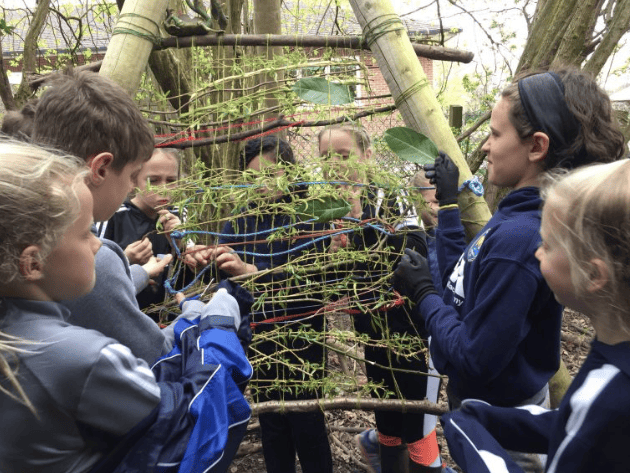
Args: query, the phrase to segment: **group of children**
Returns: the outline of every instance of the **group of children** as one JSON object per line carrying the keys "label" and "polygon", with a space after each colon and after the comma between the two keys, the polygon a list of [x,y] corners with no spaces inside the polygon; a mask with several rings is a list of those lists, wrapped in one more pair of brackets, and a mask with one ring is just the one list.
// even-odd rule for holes
{"label": "group of children", "polygon": [[[503,91],[491,117],[491,135],[485,145],[489,183],[512,189],[487,225],[467,244],[458,206],[459,172],[448,156],[441,154],[426,172],[435,190],[420,224],[408,198],[379,199],[380,189],[367,177],[349,192],[350,219],[360,222],[395,214],[400,224],[385,242],[392,248],[393,288],[413,302],[378,314],[368,311],[354,316],[355,329],[377,341],[387,332],[418,334],[430,340],[431,358],[398,359],[377,343],[366,347],[367,377],[406,398],[437,400],[438,378],[408,374],[429,372],[432,365],[447,378],[450,413],[441,418],[452,456],[465,471],[625,471],[629,458],[623,446],[628,437],[625,389],[630,383],[627,356],[630,327],[627,320],[630,250],[628,221],[630,162],[622,159],[625,140],[614,124],[609,100],[590,77],[573,69],[522,76]],[[2,433],[0,437],[0,471],[107,471],[226,471],[243,434],[250,412],[241,390],[253,372],[236,334],[253,301],[251,295],[226,279],[208,305],[178,297],[183,315],[163,330],[141,311],[137,301],[151,278],[159,278],[171,260],[170,239],[156,240],[153,231],[158,220],[169,233],[181,222],[160,193],[142,192],[120,206],[134,186],[146,191],[146,183],[169,185],[177,180],[179,165],[173,150],[154,150],[153,133],[129,96],[113,82],[90,72],[60,77],[39,99],[22,132],[38,145],[3,139],[0,143],[0,230],[1,234],[0,347]],[[376,410],[376,429],[362,433],[357,440],[373,472],[443,472],[435,432],[435,417]],[[260,414],[265,462],[269,473],[294,472],[296,453],[305,472],[333,472],[323,413],[319,411],[305,414]],[[292,222],[291,216],[249,213],[226,224],[219,245],[196,252],[190,265],[216,263],[225,277],[250,274],[285,264],[290,241],[261,242],[250,235]],[[562,305],[589,315],[597,334],[592,351],[557,411],[547,411],[549,380],[559,366]],[[356,126],[336,125],[319,133],[319,157],[338,164],[370,161],[373,152],[368,135]],[[242,168],[260,172],[268,165],[295,162],[290,147],[277,137],[264,137],[245,144]],[[319,250],[332,253],[349,244],[369,251],[379,236],[368,225],[348,238],[334,236]],[[288,381],[298,376],[280,363],[263,366],[255,373],[260,381]],[[298,303],[264,309],[252,317],[264,327],[266,317],[305,313],[306,308]],[[322,346],[288,338],[304,359],[326,366]],[[357,261],[351,268],[356,278],[376,284],[385,269]],[[267,200],[293,202],[306,188],[286,194],[268,190]],[[539,190],[549,171],[592,165],[557,177]],[[94,222],[110,222],[101,231],[121,244],[94,237]],[[323,317],[300,321],[314,331],[326,331]],[[305,232],[324,231],[323,223],[303,223]],[[259,345],[262,354],[277,351],[277,341]],[[304,390],[295,398],[318,398],[321,392]],[[262,276],[272,286],[281,275],[272,271]],[[261,390],[258,401],[279,398]],[[137,232],[128,238],[127,226]]]}
{"label": "group of children", "polygon": [[62,76],[40,96],[33,119],[29,144],[3,138],[0,144],[0,193],[2,248],[0,331],[3,335],[2,369],[3,375],[0,403],[4,428],[0,436],[0,469],[4,472],[47,471],[53,472],[176,471],[225,471],[244,433],[250,410],[241,390],[252,371],[236,333],[242,316],[250,310],[252,297],[236,285],[226,283],[208,304],[184,300],[181,318],[163,331],[139,309],[135,296],[138,283],[135,275],[144,272],[144,280],[161,273],[172,257],[154,258],[133,273],[121,248],[111,241],[97,239],[92,231],[93,222],[108,220],[135,186],[137,176],[154,151],[153,133],[129,95],[113,82],[92,72]]}

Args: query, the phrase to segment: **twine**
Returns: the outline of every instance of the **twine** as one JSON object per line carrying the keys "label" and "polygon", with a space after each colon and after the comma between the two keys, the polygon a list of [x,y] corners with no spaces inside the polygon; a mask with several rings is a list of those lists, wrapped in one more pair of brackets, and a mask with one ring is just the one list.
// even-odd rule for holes
{"label": "twine", "polygon": [[[401,20],[397,14],[387,14],[375,18],[366,24],[363,30],[364,38],[365,41],[370,48],[381,37],[388,33],[399,31],[405,31],[406,29]],[[383,22],[377,25],[372,26],[374,23],[383,19]]]}
{"label": "twine", "polygon": [[[162,40],[159,34],[159,25],[153,20],[147,17],[133,13],[126,13],[120,15],[118,22],[112,33],[112,36],[118,34],[129,34],[140,38],[145,39],[158,46],[161,44]],[[158,35],[148,29],[136,23],[124,19],[127,17],[140,18],[153,24],[158,32]],[[117,25],[122,21],[127,23],[132,27],[122,27]]]}

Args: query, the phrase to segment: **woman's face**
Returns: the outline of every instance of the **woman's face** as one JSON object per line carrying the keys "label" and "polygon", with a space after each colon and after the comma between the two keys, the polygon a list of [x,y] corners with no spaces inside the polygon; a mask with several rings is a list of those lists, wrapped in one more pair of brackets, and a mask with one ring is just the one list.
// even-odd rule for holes
{"label": "woman's face", "polygon": [[490,122],[491,132],[490,136],[481,149],[487,154],[488,172],[488,181],[498,187],[517,188],[531,185],[541,171],[540,167],[530,160],[530,152],[532,148],[532,139],[522,140],[509,119],[511,104],[510,100],[502,97],[493,108]]}

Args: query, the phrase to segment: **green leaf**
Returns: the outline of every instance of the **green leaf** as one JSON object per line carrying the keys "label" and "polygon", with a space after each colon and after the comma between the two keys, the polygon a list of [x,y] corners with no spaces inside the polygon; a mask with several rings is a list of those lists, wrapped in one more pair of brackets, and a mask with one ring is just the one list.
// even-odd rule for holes
{"label": "green leaf", "polygon": [[297,211],[301,218],[308,220],[315,218],[318,223],[323,223],[346,216],[351,210],[351,204],[343,199],[341,199],[328,196],[326,197],[309,200],[302,203],[298,206]]}
{"label": "green leaf", "polygon": [[348,86],[330,82],[323,78],[314,77],[312,78],[303,78],[297,81],[292,87],[294,91],[299,97],[308,102],[325,105],[341,105],[351,103],[355,100]]}
{"label": "green leaf", "polygon": [[426,164],[433,163],[438,154],[438,148],[428,137],[409,128],[405,127],[394,127],[385,131],[384,138],[387,144],[392,151],[403,160],[419,164]]}

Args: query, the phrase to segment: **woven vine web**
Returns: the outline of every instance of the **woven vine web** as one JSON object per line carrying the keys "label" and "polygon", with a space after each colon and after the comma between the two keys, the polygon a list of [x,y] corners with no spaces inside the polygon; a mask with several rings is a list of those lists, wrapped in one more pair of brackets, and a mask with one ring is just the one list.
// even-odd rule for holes
{"label": "woven vine web", "polygon": [[[356,392],[395,398],[399,395],[362,379],[363,348],[368,345],[389,347],[394,358],[425,356],[426,349],[416,333],[401,334],[390,332],[386,310],[405,302],[391,287],[391,274],[401,254],[388,244],[388,235],[405,232],[403,222],[423,205],[418,189],[410,187],[410,178],[417,169],[393,156],[381,138],[386,128],[403,125],[395,111],[372,113],[390,107],[392,98],[372,95],[367,77],[369,61],[362,52],[330,49],[313,51],[295,48],[269,60],[257,55],[238,62],[231,58],[209,58],[207,50],[193,51],[193,70],[200,87],[185,110],[167,111],[154,105],[159,96],[145,95],[152,109],[148,112],[158,132],[159,147],[186,146],[215,141],[196,157],[187,150],[183,178],[172,192],[173,204],[186,209],[187,218],[178,235],[191,244],[213,249],[224,235],[222,231],[227,223],[236,226],[239,219],[255,216],[263,220],[274,215],[286,215],[290,222],[265,232],[248,226],[247,240],[264,241],[270,247],[277,241],[288,243],[284,264],[248,275],[231,277],[254,295],[252,339],[248,354],[254,369],[269,369],[271,365],[281,366],[284,375],[270,381],[253,378],[249,385],[252,393],[298,393],[316,390],[326,398]],[[316,135],[324,125],[345,120],[364,127],[371,135],[375,152],[371,163],[352,159],[340,166],[338,160],[319,158]],[[237,171],[238,155],[246,138],[282,131],[292,146],[299,164],[270,166],[260,173]],[[322,77],[331,83],[342,84],[361,97],[348,104],[331,106],[337,99],[329,96],[328,104],[307,103],[295,93],[295,83],[305,77]],[[225,275],[212,263],[186,279],[186,293],[208,300],[214,287]],[[327,360],[307,361],[299,353],[307,344],[317,344],[342,355],[344,370],[327,370]],[[359,193],[363,203],[383,210],[376,218],[366,220],[347,218],[348,206]],[[230,242],[230,246],[245,262],[266,261],[277,255],[247,252],[242,243]],[[353,318],[367,318],[380,336],[376,341],[354,330]],[[167,322],[178,312],[174,304],[151,308]],[[170,274],[173,281],[187,271],[181,261],[188,250],[184,250]],[[344,235],[347,245],[335,252],[330,249],[333,236]],[[376,238],[369,247],[354,243],[368,230]],[[304,323],[322,320],[323,330],[314,330]],[[264,129],[280,115],[284,121],[279,127]],[[268,196],[277,192],[293,198],[275,201]],[[272,354],[257,348],[264,344],[275,347]],[[271,106],[264,100],[270,93],[278,100]],[[284,77],[272,86],[268,77],[277,78],[281,70]],[[356,268],[370,268],[369,278]],[[261,112],[273,110],[273,119]],[[299,310],[286,311],[286,307],[300,306]]]}

